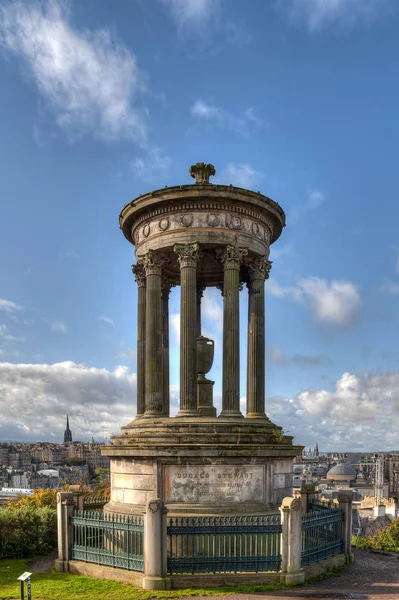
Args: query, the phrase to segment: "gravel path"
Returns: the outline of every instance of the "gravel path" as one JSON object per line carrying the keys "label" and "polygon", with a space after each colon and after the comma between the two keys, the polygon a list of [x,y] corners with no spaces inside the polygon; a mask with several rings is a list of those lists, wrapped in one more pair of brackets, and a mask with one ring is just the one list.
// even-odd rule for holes
{"label": "gravel path", "polygon": [[212,600],[259,600],[263,598],[270,600],[288,600],[292,598],[299,600],[320,600],[324,599],[335,600],[399,600],[399,555],[385,555],[362,551],[354,549],[355,557],[355,563],[344,570],[340,576],[326,579],[317,583],[277,592],[265,592],[246,594],[237,594],[225,596],[211,596]]}

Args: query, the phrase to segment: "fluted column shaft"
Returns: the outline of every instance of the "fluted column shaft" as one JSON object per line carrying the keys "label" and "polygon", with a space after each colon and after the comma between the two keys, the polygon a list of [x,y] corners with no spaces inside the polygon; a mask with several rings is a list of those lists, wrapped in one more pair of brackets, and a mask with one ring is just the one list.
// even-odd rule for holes
{"label": "fluted column shaft", "polygon": [[162,310],[161,303],[161,271],[162,259],[151,250],[139,260],[144,267],[146,275],[146,327],[145,362],[145,410],[144,417],[162,416],[164,414],[163,399],[163,365],[161,315]]}
{"label": "fluted column shaft", "polygon": [[143,416],[145,409],[145,355],[146,319],[146,279],[143,265],[140,264],[131,266],[134,274],[138,289],[137,323],[137,408],[137,417]]}
{"label": "fluted column shaft", "polygon": [[201,337],[201,305],[203,294],[206,288],[205,286],[201,285],[197,286],[197,337]]}
{"label": "fluted column shaft", "polygon": [[239,406],[240,390],[240,366],[239,343],[239,301],[240,279],[240,266],[246,251],[232,246],[227,247],[221,258],[224,266],[223,299],[223,369],[222,392],[222,411],[219,417],[243,417]]}
{"label": "fluted column shaft", "polygon": [[163,389],[163,407],[165,416],[169,416],[170,412],[170,376],[169,353],[169,305],[170,283],[164,280],[162,283],[162,349],[163,371],[163,379],[162,383]]}
{"label": "fluted column shaft", "polygon": [[272,264],[264,257],[260,257],[249,264],[248,299],[248,335],[247,358],[247,417],[252,418],[267,418],[265,412],[265,279],[268,275]]}
{"label": "fluted column shaft", "polygon": [[197,379],[196,350],[197,328],[197,293],[196,274],[199,243],[182,245],[175,245],[174,250],[178,257],[180,268],[181,297],[180,306],[180,409],[177,417],[197,417]]}

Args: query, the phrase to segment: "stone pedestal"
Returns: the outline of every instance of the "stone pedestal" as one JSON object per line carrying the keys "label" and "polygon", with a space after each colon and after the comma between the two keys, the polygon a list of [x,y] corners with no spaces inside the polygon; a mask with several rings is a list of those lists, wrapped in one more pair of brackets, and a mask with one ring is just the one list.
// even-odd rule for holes
{"label": "stone pedestal", "polygon": [[198,413],[198,417],[216,417],[216,409],[213,405],[213,390],[214,382],[205,378],[199,376],[197,379],[197,391]]}
{"label": "stone pedestal", "polygon": [[106,507],[107,512],[143,514],[148,500],[159,498],[165,502],[169,516],[205,514],[215,515],[258,514],[277,510],[283,498],[292,493],[292,467],[294,457],[301,453],[302,447],[292,446],[292,437],[285,436],[276,444],[274,434],[275,426],[262,419],[242,419],[200,418],[195,419],[175,418],[150,421],[143,419],[135,420],[123,429],[122,435],[112,438],[111,446],[104,448],[102,452],[111,458],[111,501]]}

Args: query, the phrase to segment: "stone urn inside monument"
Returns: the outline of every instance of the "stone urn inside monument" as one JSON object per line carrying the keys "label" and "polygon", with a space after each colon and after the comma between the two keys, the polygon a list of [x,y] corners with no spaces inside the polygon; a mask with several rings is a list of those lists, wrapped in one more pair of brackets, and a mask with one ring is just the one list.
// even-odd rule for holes
{"label": "stone urn inside monument", "polygon": [[205,374],[209,372],[212,367],[213,362],[214,358],[214,341],[210,339],[203,336],[197,337],[197,369],[198,377],[205,378]]}
{"label": "stone urn inside monument", "polygon": [[197,339],[197,391],[198,413],[200,417],[216,417],[216,409],[213,405],[213,389],[214,381],[209,380],[204,376],[211,370],[214,358],[214,341],[203,336],[199,336]]}

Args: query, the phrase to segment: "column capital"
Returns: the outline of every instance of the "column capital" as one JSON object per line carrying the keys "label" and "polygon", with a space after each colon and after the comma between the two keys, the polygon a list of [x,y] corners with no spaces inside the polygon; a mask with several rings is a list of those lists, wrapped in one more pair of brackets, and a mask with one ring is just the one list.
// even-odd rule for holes
{"label": "column capital", "polygon": [[246,256],[249,251],[245,248],[239,248],[234,246],[228,245],[220,256],[220,259],[223,264],[224,269],[239,269],[242,262],[243,262],[244,256]]}
{"label": "column capital", "polygon": [[141,263],[135,265],[131,265],[132,269],[132,273],[134,274],[136,283],[137,283],[138,287],[145,287],[146,283],[146,276],[145,272],[144,267]]}
{"label": "column capital", "polygon": [[173,249],[176,254],[177,254],[180,268],[191,267],[196,267],[199,256],[199,244],[200,243],[196,242],[191,244],[176,244]]}
{"label": "column capital", "polygon": [[151,275],[161,275],[161,270],[164,263],[166,259],[156,252],[149,250],[146,254],[142,256],[137,259],[138,264],[143,266],[146,276]]}
{"label": "column capital", "polygon": [[249,276],[249,280],[252,281],[257,279],[264,280],[269,278],[270,271],[272,266],[272,262],[265,257],[259,257],[250,262],[247,263],[248,267]]}

